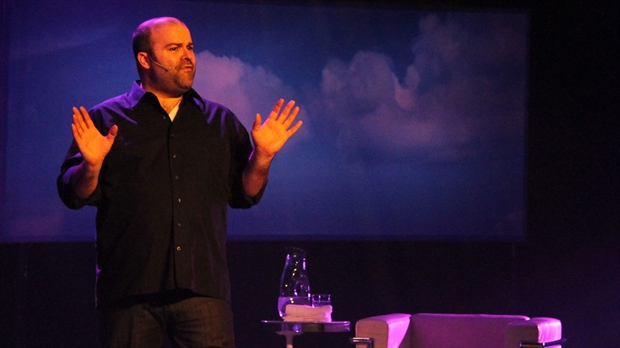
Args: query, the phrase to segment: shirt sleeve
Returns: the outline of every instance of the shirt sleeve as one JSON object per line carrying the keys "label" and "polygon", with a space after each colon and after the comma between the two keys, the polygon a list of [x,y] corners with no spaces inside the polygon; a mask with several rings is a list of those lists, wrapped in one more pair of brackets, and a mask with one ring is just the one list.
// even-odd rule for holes
{"label": "shirt sleeve", "polygon": [[249,208],[254,205],[258,204],[262,197],[266,187],[267,181],[256,196],[249,196],[245,191],[242,179],[244,170],[247,165],[253,149],[249,134],[246,129],[231,112],[231,125],[234,129],[231,139],[231,151],[232,157],[231,180],[232,184],[229,205],[233,208]]}
{"label": "shirt sleeve", "polygon": [[61,171],[57,179],[57,188],[60,199],[69,209],[79,209],[86,205],[95,205],[101,196],[101,191],[99,185],[90,197],[86,199],[82,199],[77,196],[71,182],[71,177],[73,173],[83,160],[77,144],[73,141],[61,166]]}

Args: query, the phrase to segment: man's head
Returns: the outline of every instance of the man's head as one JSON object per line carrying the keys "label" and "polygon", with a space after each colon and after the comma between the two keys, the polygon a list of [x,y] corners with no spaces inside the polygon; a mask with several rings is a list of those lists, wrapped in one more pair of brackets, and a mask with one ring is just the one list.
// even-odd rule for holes
{"label": "man's head", "polygon": [[132,45],[142,85],[145,90],[169,97],[177,97],[191,88],[196,70],[196,62],[191,35],[185,24],[176,18],[168,17],[161,17],[148,20],[138,26],[133,35]]}

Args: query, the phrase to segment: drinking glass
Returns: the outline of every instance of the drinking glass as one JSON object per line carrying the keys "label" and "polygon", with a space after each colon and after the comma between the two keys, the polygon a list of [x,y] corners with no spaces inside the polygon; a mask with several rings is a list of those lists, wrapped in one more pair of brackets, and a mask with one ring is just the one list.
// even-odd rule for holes
{"label": "drinking glass", "polygon": [[314,307],[318,307],[330,305],[330,294],[312,294],[312,306]]}

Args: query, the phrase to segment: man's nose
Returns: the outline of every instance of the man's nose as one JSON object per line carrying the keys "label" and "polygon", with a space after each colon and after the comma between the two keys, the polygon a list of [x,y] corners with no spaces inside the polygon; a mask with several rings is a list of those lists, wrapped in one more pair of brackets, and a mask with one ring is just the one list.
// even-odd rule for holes
{"label": "man's nose", "polygon": [[190,49],[186,48],[183,48],[183,53],[182,58],[184,59],[188,59],[193,61],[193,59],[195,56],[194,51]]}

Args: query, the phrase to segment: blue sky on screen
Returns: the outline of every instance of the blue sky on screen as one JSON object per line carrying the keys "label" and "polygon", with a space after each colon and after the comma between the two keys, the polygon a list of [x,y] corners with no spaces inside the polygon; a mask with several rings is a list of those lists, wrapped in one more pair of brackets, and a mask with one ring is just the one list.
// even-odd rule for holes
{"label": "blue sky on screen", "polygon": [[[175,1],[158,1],[145,8],[143,3],[68,6],[53,7],[41,1],[36,6],[15,6],[12,21],[10,81],[9,142],[8,194],[16,199],[7,208],[13,216],[2,240],[88,240],[93,238],[92,212],[72,212],[63,207],[55,196],[55,177],[70,140],[70,107],[77,104],[90,106],[128,90],[136,76],[130,41],[132,31],[142,20],[166,14],[178,17],[189,26],[195,43],[198,69],[194,88],[203,96],[231,108],[248,128],[257,112],[266,116],[278,98],[295,99],[302,108],[299,118],[306,123],[275,160],[267,193],[260,205],[250,210],[231,212],[231,239],[288,238],[292,236],[395,238],[432,238],[446,236],[482,238],[515,238],[522,234],[524,207],[524,147],[526,107],[527,17],[524,13],[477,12],[423,12],[370,8],[278,6]],[[33,129],[22,126],[26,123],[39,125]]]}

